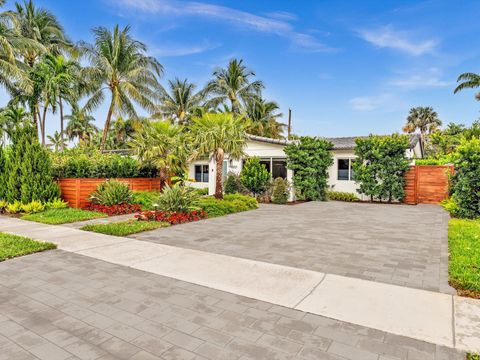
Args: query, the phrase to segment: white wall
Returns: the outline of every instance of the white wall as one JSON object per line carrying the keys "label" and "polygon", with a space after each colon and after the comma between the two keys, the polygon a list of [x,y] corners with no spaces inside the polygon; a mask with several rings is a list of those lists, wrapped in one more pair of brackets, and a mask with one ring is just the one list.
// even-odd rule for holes
{"label": "white wall", "polygon": [[357,193],[358,185],[352,180],[338,180],[338,159],[355,159],[355,155],[353,150],[333,150],[332,153],[334,163],[329,169],[329,174],[328,185],[330,190],[335,191],[354,193],[359,197],[362,198],[362,195]]}

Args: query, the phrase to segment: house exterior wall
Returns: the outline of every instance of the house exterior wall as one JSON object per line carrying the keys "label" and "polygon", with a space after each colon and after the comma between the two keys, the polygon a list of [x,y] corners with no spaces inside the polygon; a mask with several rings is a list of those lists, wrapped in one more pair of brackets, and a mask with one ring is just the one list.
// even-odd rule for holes
{"label": "house exterior wall", "polygon": [[328,181],[328,186],[330,190],[334,191],[354,193],[362,199],[363,199],[363,195],[359,194],[357,190],[359,186],[352,180],[338,180],[338,159],[350,159],[352,160],[356,158],[353,150],[332,150],[333,163],[330,167],[328,171],[329,176]]}

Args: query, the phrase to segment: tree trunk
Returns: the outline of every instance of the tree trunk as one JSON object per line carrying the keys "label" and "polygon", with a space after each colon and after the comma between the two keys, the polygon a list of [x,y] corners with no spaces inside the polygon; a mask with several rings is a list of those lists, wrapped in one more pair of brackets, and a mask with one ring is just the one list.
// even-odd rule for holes
{"label": "tree trunk", "polygon": [[159,169],[160,187],[160,191],[163,191],[167,180],[167,172],[165,168],[163,167]]}
{"label": "tree trunk", "polygon": [[215,153],[216,165],[216,177],[215,194],[215,198],[219,199],[223,199],[223,188],[222,183],[223,167],[224,153],[223,149],[219,148],[220,149],[217,149]]}
{"label": "tree trunk", "polygon": [[42,141],[42,145],[45,146],[46,142],[45,140],[46,136],[45,131],[46,117],[48,105],[48,101],[45,105],[43,112],[43,117],[41,121],[41,129]]}
{"label": "tree trunk", "polygon": [[102,152],[105,148],[106,140],[107,140],[107,136],[109,129],[111,119],[113,112],[114,103],[113,100],[113,96],[112,99],[107,115],[106,121],[105,123],[100,146],[100,149]]}
{"label": "tree trunk", "polygon": [[63,106],[62,99],[59,95],[59,100],[60,118],[60,135],[61,143],[60,148],[62,152],[64,149],[64,121]]}

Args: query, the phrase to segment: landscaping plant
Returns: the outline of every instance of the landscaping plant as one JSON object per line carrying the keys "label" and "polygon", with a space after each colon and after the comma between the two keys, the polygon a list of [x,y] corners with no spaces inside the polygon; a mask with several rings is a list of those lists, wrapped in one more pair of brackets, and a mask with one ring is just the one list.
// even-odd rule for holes
{"label": "landscaping plant", "polygon": [[158,191],[133,191],[132,198],[132,203],[141,205],[142,209],[149,210],[153,210],[154,208],[154,204],[158,204],[158,201],[160,194]]}
{"label": "landscaping plant", "polygon": [[198,204],[199,198],[199,194],[192,188],[186,186],[182,186],[179,184],[171,185],[166,185],[159,197],[157,205],[159,210],[170,212],[187,212],[197,210],[199,210]]}
{"label": "landscaping plant", "polygon": [[239,192],[239,177],[234,174],[229,174],[226,181],[224,185],[224,193],[227,194],[234,194]]}
{"label": "landscaping plant", "polygon": [[276,204],[286,204],[288,200],[289,196],[289,192],[290,188],[289,184],[287,180],[280,177],[279,177],[274,180],[273,185],[273,189],[271,199],[272,197],[272,202]]}
{"label": "landscaping plant", "polygon": [[207,218],[206,212],[202,210],[194,210],[196,211],[182,212],[160,211],[144,211],[139,214],[134,216],[139,220],[148,221],[166,222],[172,225],[189,222],[196,221]]}
{"label": "landscaping plant", "polygon": [[132,192],[128,184],[117,180],[111,179],[113,180],[108,180],[98,185],[96,191],[90,195],[90,199],[92,203],[100,205],[109,206],[115,205],[128,204],[132,203]]}
{"label": "landscaping plant", "polygon": [[332,191],[328,191],[327,194],[328,199],[331,200],[341,201],[350,202],[357,202],[361,200],[353,193],[346,192]]}
{"label": "landscaping plant", "polygon": [[97,212],[107,214],[108,216],[112,216],[128,214],[136,213],[141,211],[142,209],[141,205],[137,204],[129,204],[123,203],[125,204],[104,205],[91,203],[84,207],[84,211],[85,210],[92,212]]}
{"label": "landscaping plant", "polygon": [[15,257],[56,248],[57,247],[54,243],[36,241],[31,239],[19,236],[4,233],[0,233],[0,261]]}
{"label": "landscaping plant", "polygon": [[46,209],[61,209],[68,208],[68,203],[63,200],[59,198],[56,198],[52,200],[47,202],[44,204]]}
{"label": "landscaping plant", "polygon": [[47,210],[34,214],[27,214],[22,216],[21,219],[26,220],[47,224],[60,224],[69,223],[93,219],[96,218],[106,217],[107,215],[99,212],[89,211],[79,209],[71,208],[66,208],[64,209],[51,209]]}
{"label": "landscaping plant", "polygon": [[243,211],[252,210],[258,208],[258,204],[257,200],[253,197],[245,195],[237,194],[227,194],[222,201],[213,197],[207,197],[199,199],[199,207],[204,210],[209,217],[215,217],[222,216],[239,212]]}
{"label": "landscaping plant", "polygon": [[22,209],[21,207],[22,212],[26,213],[27,214],[31,214],[38,213],[44,210],[45,210],[45,204],[44,206],[41,202],[34,200],[29,203],[25,204],[22,204]]}
{"label": "landscaping plant", "polygon": [[333,164],[333,159],[330,151],[333,145],[329,142],[323,139],[315,137],[302,137],[300,140],[286,146],[284,150],[287,155],[287,167],[294,171],[293,182],[298,198],[302,200],[326,200],[328,172],[329,167]]}
{"label": "landscaping plant", "polygon": [[260,164],[260,159],[257,157],[251,157],[246,160],[241,171],[240,176],[240,180],[242,185],[249,191],[255,195],[255,196],[264,192],[267,188],[270,178],[270,174],[267,170],[264,164]]}
{"label": "landscaping plant", "polygon": [[82,230],[117,236],[126,236],[137,233],[145,231],[153,230],[162,227],[166,227],[171,225],[166,222],[147,221],[129,220],[125,221],[105,224],[90,224],[83,227],[80,229]]}

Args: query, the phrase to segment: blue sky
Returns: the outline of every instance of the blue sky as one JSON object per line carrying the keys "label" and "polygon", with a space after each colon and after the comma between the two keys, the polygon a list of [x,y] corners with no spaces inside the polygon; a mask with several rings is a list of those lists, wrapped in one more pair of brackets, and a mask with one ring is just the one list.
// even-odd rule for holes
{"label": "blue sky", "polygon": [[[186,78],[203,87],[216,66],[223,66],[233,57],[242,58],[266,85],[264,96],[279,103],[283,113],[293,110],[293,132],[304,135],[339,136],[392,133],[401,129],[410,106],[433,106],[443,121],[469,124],[478,118],[479,103],[475,101],[473,89],[453,95],[456,78],[462,72],[480,72],[480,40],[478,24],[480,2],[448,0],[414,1],[362,0],[341,1],[291,0],[236,1],[118,0],[90,0],[76,1],[36,0],[36,4],[49,9],[58,16],[71,39],[92,41],[91,28],[95,26],[131,25],[135,37],[148,45],[150,53],[164,65],[165,73],[162,82],[175,77]],[[103,123],[106,112],[106,104],[93,113],[100,127]],[[49,133],[59,128],[56,116],[50,116],[48,127]],[[6,94],[0,94],[0,102],[5,103]]]}

